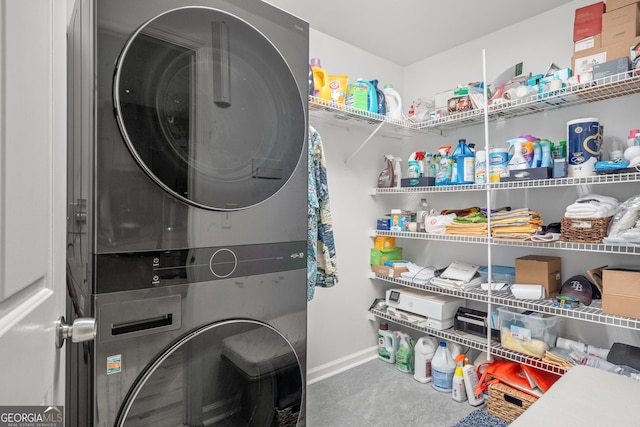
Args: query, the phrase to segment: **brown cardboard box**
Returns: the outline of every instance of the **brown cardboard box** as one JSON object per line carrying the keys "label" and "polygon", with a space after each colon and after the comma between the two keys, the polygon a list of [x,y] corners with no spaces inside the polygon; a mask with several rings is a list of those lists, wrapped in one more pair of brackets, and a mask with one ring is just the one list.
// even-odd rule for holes
{"label": "brown cardboard box", "polygon": [[637,0],[607,0],[606,3],[606,11],[609,12],[631,4],[637,3]]}
{"label": "brown cardboard box", "polygon": [[576,9],[575,11],[574,24],[574,31],[573,40],[577,41],[593,35],[600,34],[602,30],[602,16],[605,10],[605,6],[604,2],[599,2],[591,5]]}
{"label": "brown cardboard box", "polygon": [[626,6],[604,14],[602,20],[602,46],[605,47],[616,44],[617,42],[635,37],[640,34],[640,9],[638,3]]}
{"label": "brown cardboard box", "polygon": [[601,34],[596,34],[574,42],[574,53],[575,53],[589,49],[596,49],[602,47],[602,38]]}
{"label": "brown cardboard box", "polygon": [[603,288],[602,301],[602,309],[603,313],[637,318],[640,318],[640,266],[614,266],[603,269],[602,284]]}
{"label": "brown cardboard box", "polygon": [[515,259],[515,266],[516,272],[515,283],[520,284],[537,284],[542,285],[545,289],[547,298],[557,295],[561,286],[561,258],[552,256],[529,255]]}
{"label": "brown cardboard box", "polygon": [[630,55],[631,48],[640,42],[640,36],[624,40],[610,46],[598,48],[588,49],[578,52],[572,56],[571,63],[574,75],[583,75],[586,81],[590,79],[593,65],[597,63],[602,63]]}
{"label": "brown cardboard box", "polygon": [[403,266],[395,267],[390,267],[382,265],[371,265],[372,272],[379,274],[390,277],[400,277],[402,272],[408,271],[408,268]]}

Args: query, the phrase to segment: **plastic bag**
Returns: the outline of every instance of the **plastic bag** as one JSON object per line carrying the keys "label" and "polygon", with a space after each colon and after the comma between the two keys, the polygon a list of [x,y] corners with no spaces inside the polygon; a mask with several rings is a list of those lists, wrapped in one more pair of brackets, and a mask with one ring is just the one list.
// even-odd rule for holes
{"label": "plastic bag", "polygon": [[453,222],[453,219],[457,216],[452,213],[445,215],[435,215],[431,214],[425,217],[425,230],[427,233],[440,234],[445,234],[445,226]]}
{"label": "plastic bag", "polygon": [[620,204],[609,225],[607,236],[610,238],[615,238],[629,240],[636,240],[640,238],[640,195],[629,198],[621,204]]}

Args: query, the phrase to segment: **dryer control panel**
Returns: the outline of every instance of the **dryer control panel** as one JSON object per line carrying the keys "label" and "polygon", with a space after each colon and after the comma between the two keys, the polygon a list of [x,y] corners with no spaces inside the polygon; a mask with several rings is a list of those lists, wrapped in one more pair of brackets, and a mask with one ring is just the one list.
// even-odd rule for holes
{"label": "dryer control panel", "polygon": [[250,276],[289,270],[306,269],[307,255],[307,241],[219,247],[211,247],[158,251],[104,254],[95,255],[96,267],[94,286],[94,293],[105,293],[200,282]]}

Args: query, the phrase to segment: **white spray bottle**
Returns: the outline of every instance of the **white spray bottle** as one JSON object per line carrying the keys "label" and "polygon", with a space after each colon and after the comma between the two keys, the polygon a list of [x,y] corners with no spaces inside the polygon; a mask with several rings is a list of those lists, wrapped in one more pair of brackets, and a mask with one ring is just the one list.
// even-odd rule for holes
{"label": "white spray bottle", "polygon": [[525,169],[529,168],[529,164],[522,153],[522,143],[528,141],[524,138],[514,138],[514,139],[506,141],[514,147],[514,152],[513,157],[509,160],[508,165],[508,170],[518,170]]}
{"label": "white spray bottle", "polygon": [[467,395],[463,373],[463,363],[465,358],[466,358],[465,354],[460,354],[455,358],[456,366],[457,364],[454,374],[452,384],[452,400],[459,402],[463,402],[467,399]]}

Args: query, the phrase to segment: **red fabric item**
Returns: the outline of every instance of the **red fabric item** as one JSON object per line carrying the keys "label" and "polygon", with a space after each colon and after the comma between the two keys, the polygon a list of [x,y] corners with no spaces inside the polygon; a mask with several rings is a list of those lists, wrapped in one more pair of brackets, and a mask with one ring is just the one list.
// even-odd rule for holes
{"label": "red fabric item", "polygon": [[528,375],[543,392],[547,392],[547,391],[560,377],[560,375],[541,370],[537,368],[522,364],[522,368],[524,372]]}

